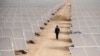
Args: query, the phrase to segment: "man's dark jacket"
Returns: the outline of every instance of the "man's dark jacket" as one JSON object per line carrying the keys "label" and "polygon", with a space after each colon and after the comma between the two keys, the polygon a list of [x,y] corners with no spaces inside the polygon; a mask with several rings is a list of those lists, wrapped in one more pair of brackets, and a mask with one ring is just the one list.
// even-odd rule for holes
{"label": "man's dark jacket", "polygon": [[55,28],[55,33],[59,33],[60,31],[60,29],[59,28]]}

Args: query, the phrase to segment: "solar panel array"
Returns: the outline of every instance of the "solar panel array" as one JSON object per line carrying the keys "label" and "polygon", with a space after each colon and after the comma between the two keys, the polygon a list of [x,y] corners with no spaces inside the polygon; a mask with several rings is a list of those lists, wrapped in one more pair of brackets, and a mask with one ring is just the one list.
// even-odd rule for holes
{"label": "solar panel array", "polygon": [[0,38],[0,56],[16,56],[14,54],[14,50],[12,42],[10,38]]}
{"label": "solar panel array", "polygon": [[72,0],[72,7],[71,12],[72,10],[71,14],[72,14],[71,20],[72,18],[71,24],[72,22],[72,29],[71,27],[72,31],[72,34],[70,35],[72,42],[74,46],[75,47],[69,47],[70,51],[72,56],[100,56],[100,40],[99,42],[100,36],[100,29],[99,31],[100,27],[100,1],[98,0]]}
{"label": "solar panel array", "polygon": [[[0,0],[0,55],[3,56],[14,56],[14,50],[22,50],[27,51],[28,49],[26,41],[30,41],[30,40],[34,41],[34,33],[39,33],[41,32],[40,27],[44,27],[44,23],[47,23],[47,20],[50,20],[51,14],[57,11],[57,9],[63,5],[64,4],[64,0],[63,1],[61,0]],[[5,45],[5,47],[2,46]],[[4,49],[6,48],[8,48],[8,49]],[[12,45],[10,44],[13,43]],[[12,47],[10,48],[7,47]],[[13,44],[13,48],[12,46]],[[5,50],[2,50],[3,49]]]}
{"label": "solar panel array", "polygon": [[100,36],[100,34],[82,34],[78,35],[77,33],[77,35],[73,34],[72,36],[71,34],[71,38],[75,47],[99,47],[100,45],[100,40],[99,42]]}
{"label": "solar panel array", "polygon": [[74,48],[70,48],[71,52],[72,52],[72,56],[100,56],[100,47],[76,47]]}

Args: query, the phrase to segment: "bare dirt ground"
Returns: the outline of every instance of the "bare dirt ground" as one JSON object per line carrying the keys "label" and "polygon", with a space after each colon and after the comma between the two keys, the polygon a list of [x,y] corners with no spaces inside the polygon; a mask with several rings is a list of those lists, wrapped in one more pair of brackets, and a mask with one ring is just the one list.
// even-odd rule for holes
{"label": "bare dirt ground", "polygon": [[[48,25],[44,27],[46,28],[41,31],[41,36],[36,36],[35,39],[36,37],[35,44],[28,44],[28,49],[29,47],[28,52],[27,54],[23,54],[17,55],[15,56],[71,56],[68,48],[71,44],[69,41],[69,36],[68,32],[70,29],[70,21],[65,20],[68,19],[69,19],[70,15],[70,0],[66,0],[66,4],[59,10],[57,12],[52,18],[48,24]],[[57,39],[56,41],[54,30],[57,24],[58,25],[59,25],[61,31],[59,37],[58,41]]]}

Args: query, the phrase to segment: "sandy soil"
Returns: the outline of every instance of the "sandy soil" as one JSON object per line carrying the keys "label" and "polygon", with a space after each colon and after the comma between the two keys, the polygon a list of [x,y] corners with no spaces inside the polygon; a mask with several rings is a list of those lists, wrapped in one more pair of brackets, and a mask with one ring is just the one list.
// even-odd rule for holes
{"label": "sandy soil", "polygon": [[[70,53],[68,47],[72,44],[67,40],[69,40],[69,36],[68,31],[70,30],[69,26],[70,28],[70,21],[65,20],[68,19],[69,19],[70,15],[70,0],[65,0],[67,1],[65,5],[52,17],[52,21],[51,19],[47,26],[44,27],[46,28],[42,30],[41,35],[42,36],[36,36],[35,39],[36,37],[35,44],[28,44],[28,49],[29,47],[28,52],[27,54],[23,54],[17,55],[15,56],[70,56]],[[59,40],[56,40],[54,30],[56,25],[59,25],[61,31],[59,36]]]}

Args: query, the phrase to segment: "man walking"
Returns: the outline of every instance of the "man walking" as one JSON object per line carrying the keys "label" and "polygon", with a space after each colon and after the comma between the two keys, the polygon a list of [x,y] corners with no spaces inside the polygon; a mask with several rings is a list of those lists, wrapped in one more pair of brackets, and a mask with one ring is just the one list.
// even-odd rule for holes
{"label": "man walking", "polygon": [[56,39],[58,40],[59,33],[60,31],[60,27],[59,29],[58,24],[55,29]]}

